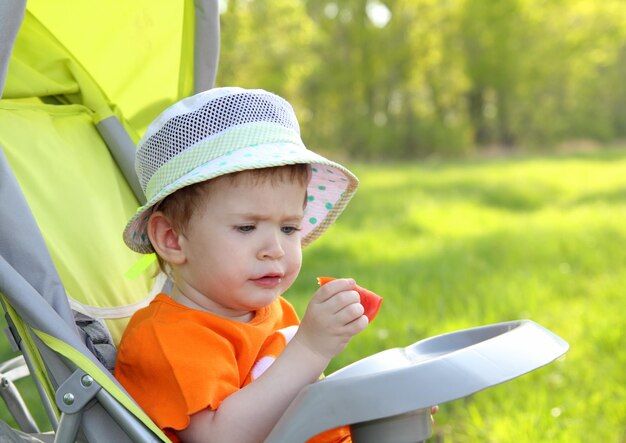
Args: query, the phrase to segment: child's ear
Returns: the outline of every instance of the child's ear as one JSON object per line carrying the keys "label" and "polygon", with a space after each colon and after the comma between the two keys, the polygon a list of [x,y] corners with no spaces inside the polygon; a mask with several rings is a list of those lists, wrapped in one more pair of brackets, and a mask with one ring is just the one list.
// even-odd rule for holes
{"label": "child's ear", "polygon": [[179,239],[180,235],[175,229],[168,217],[160,211],[156,211],[149,218],[147,226],[147,232],[151,243],[157,254],[168,263],[177,265],[185,262],[185,256],[180,246]]}

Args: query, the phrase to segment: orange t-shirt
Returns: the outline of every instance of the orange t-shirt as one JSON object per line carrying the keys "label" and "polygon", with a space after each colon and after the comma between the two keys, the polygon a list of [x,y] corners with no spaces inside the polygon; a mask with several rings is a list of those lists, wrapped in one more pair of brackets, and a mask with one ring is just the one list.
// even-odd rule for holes
{"label": "orange t-shirt", "polygon": [[[136,312],[131,319],[122,337],[115,366],[115,376],[129,393],[160,428],[174,441],[180,441],[172,430],[182,430],[188,426],[190,416],[206,408],[216,410],[223,400],[261,375],[273,362],[296,332],[299,321],[293,308],[282,296],[270,305],[257,311],[250,322],[242,323],[183,306],[164,294],[160,294],[146,307]],[[345,427],[325,432],[314,438],[315,443],[350,441],[349,429]]]}

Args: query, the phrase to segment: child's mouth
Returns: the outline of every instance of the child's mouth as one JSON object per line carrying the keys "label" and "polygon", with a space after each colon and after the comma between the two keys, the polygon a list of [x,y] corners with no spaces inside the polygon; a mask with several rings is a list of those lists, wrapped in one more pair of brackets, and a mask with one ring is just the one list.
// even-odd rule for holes
{"label": "child's mouth", "polygon": [[251,280],[257,285],[266,288],[271,288],[275,287],[281,283],[282,279],[281,275],[267,275],[260,277]]}

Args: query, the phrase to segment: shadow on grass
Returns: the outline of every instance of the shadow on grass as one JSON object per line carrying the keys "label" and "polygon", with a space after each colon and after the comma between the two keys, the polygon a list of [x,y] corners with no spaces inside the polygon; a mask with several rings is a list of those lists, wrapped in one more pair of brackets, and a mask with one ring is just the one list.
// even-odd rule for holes
{"label": "shadow on grass", "polygon": [[559,163],[569,160],[583,160],[586,162],[596,162],[601,163],[621,161],[626,161],[626,147],[623,146],[619,147],[611,147],[586,151],[580,151],[576,152],[572,151],[536,152],[513,151],[502,155],[496,155],[492,156],[484,155],[478,155],[466,158],[456,159],[440,159],[436,158],[421,160],[419,161],[425,169],[434,170],[444,169],[452,166],[459,166],[470,169],[483,167],[486,165],[497,165],[516,164],[521,165],[525,163],[530,163],[538,161],[545,162],[555,162]]}
{"label": "shadow on grass", "polygon": [[[421,207],[444,207],[452,203],[493,209],[517,215],[536,212],[549,207],[570,207],[599,202],[616,203],[626,201],[626,188],[621,187],[610,191],[595,191],[590,186],[585,195],[585,178],[576,178],[582,163],[586,166],[595,162],[600,163],[600,168],[591,166],[595,177],[603,177],[604,163],[615,164],[626,159],[626,150],[610,150],[590,153],[490,160],[478,160],[461,163],[385,165],[363,169],[363,185],[350,205],[351,216],[341,218],[341,223],[347,222],[351,227],[358,228],[366,227],[375,228],[377,219],[406,220]],[[618,178],[614,167],[609,173]],[[574,188],[576,197],[570,201]]]}
{"label": "shadow on grass", "polygon": [[626,188],[619,188],[611,191],[599,192],[583,196],[570,202],[570,206],[575,206],[592,204],[599,203],[605,203],[613,205],[618,204],[626,204]]}

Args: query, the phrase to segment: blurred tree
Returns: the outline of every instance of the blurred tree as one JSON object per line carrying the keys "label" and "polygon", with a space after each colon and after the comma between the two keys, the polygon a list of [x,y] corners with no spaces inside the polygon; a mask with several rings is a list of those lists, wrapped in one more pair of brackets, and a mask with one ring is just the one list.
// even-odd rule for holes
{"label": "blurred tree", "polygon": [[520,0],[499,0],[495,1],[473,0],[465,0],[460,19],[460,35],[465,54],[466,72],[470,82],[470,87],[467,94],[469,115],[475,131],[475,142],[479,145],[493,143],[508,147],[513,146],[516,140],[511,127],[511,108],[514,94],[519,78],[519,59],[525,55],[522,49],[522,38],[523,20],[520,20]]}
{"label": "blurred tree", "polygon": [[540,0],[527,0],[524,15],[525,37],[519,75],[520,81],[516,99],[514,129],[520,143],[525,145],[544,146],[573,139],[593,139],[605,142],[614,136],[612,110],[609,104],[616,88],[623,82],[610,77],[626,37],[623,18],[626,13],[626,4],[620,1],[590,2],[583,0],[544,2]]}
{"label": "blurred tree", "polygon": [[[307,1],[307,11],[319,26],[321,37],[316,53],[323,55],[316,69],[306,83],[304,91],[317,104],[314,111],[317,126],[326,128],[324,144],[339,143],[351,154],[373,158],[396,157],[409,157],[449,151],[458,153],[469,145],[467,126],[462,102],[456,99],[464,87],[461,65],[455,60],[458,54],[447,30],[454,27],[454,8],[448,6],[441,8],[439,0],[390,0],[383,4],[379,1],[345,0],[328,3]],[[387,15],[383,22],[377,15]]]}
{"label": "blurred tree", "polygon": [[623,80],[626,79],[626,44],[623,44],[619,51],[614,65],[610,67],[608,74],[608,79],[607,84],[611,91],[611,95],[608,101],[608,107],[610,112],[615,138],[626,138],[626,113],[624,110],[626,106],[626,82]]}
{"label": "blurred tree", "polygon": [[222,15],[222,46],[218,83],[267,88],[285,96],[295,105],[306,141],[317,149],[341,151],[349,155],[373,159],[441,155],[457,155],[487,146],[548,148],[572,139],[592,139],[604,142],[626,135],[626,119],[622,110],[626,104],[626,88],[623,81],[626,68],[626,2],[619,0],[593,2],[583,0],[366,0],[228,0]]}
{"label": "blurred tree", "polygon": [[[246,0],[229,0],[221,17],[221,37],[220,60],[217,83],[221,85],[234,85],[251,88],[261,87],[284,96],[295,105],[302,104],[301,85],[310,75],[318,59],[314,51],[316,35],[316,29],[301,2],[289,0],[256,1]],[[306,110],[299,117],[306,120]]]}

